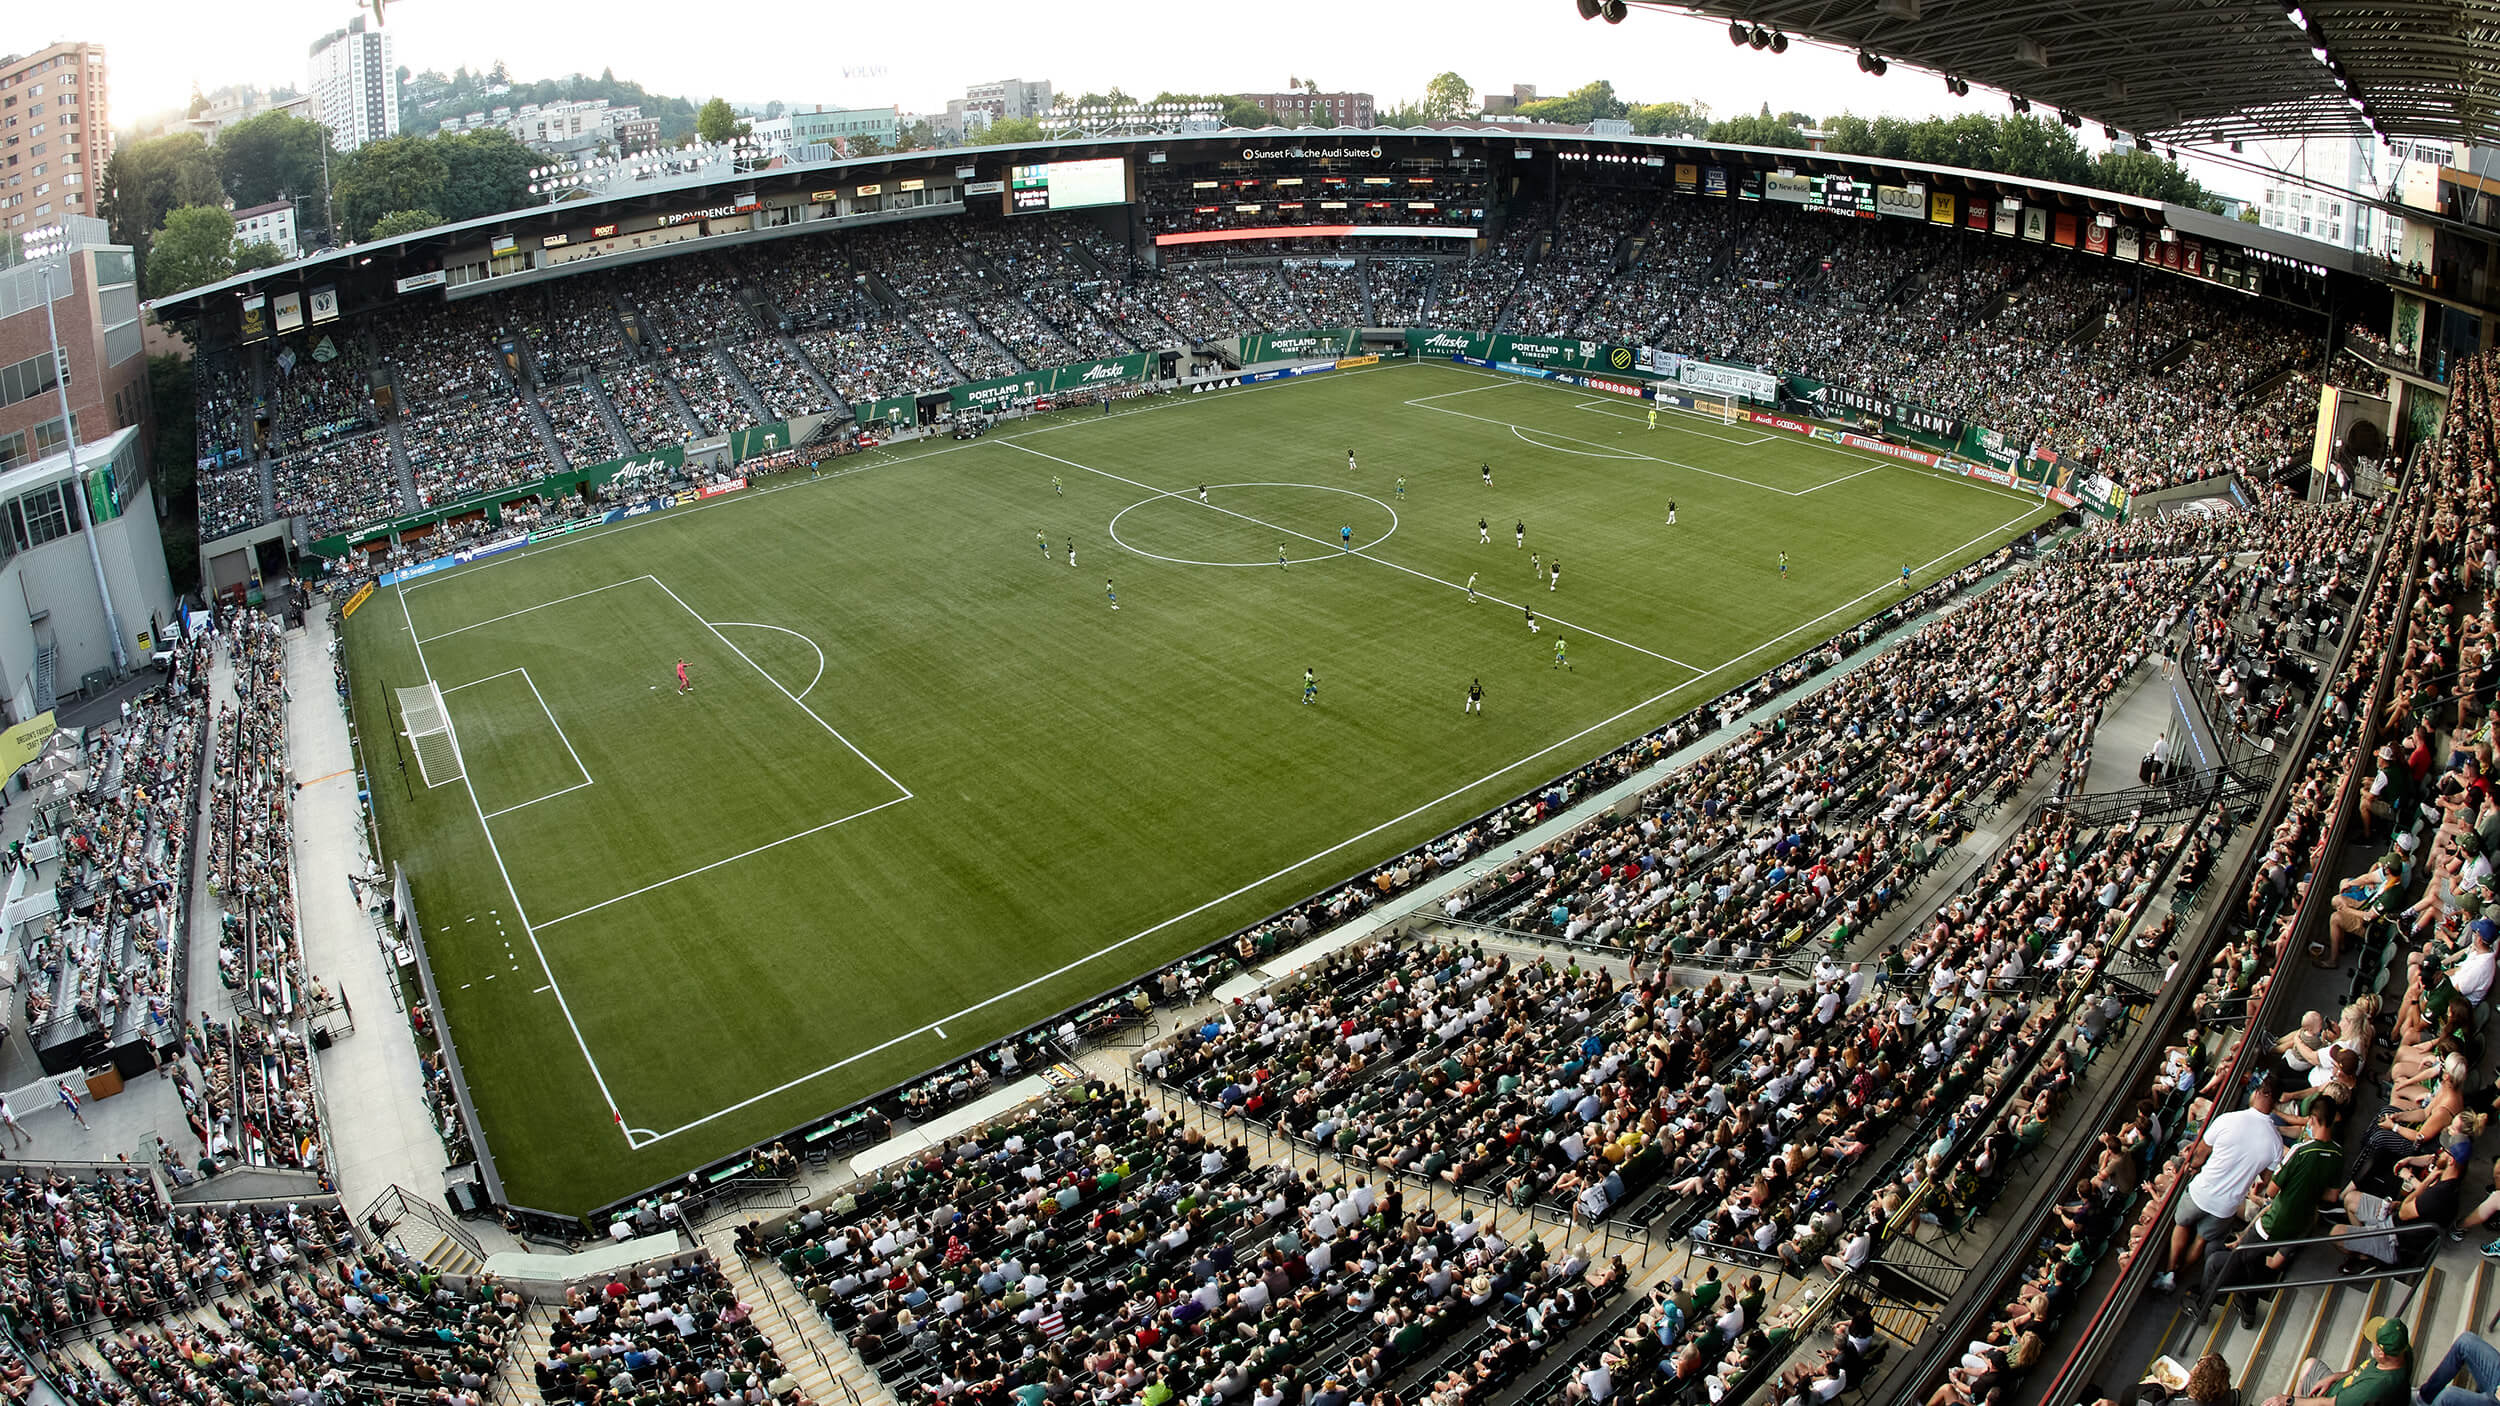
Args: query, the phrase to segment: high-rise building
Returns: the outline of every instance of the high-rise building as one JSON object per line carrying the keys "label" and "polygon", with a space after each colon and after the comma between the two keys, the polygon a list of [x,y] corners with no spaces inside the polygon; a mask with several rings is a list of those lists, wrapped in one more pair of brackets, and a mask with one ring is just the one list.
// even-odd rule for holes
{"label": "high-rise building", "polygon": [[1037,117],[1051,110],[1053,103],[1053,88],[1048,80],[1029,81],[1013,78],[969,85],[963,104],[968,108],[985,110],[993,121]]}
{"label": "high-rise building", "polygon": [[2407,166],[2436,168],[2449,162],[2452,150],[2444,144],[2402,142],[2385,149],[2366,139],[2319,138],[2293,142],[2251,142],[2246,153],[2250,160],[2270,168],[2254,203],[2262,226],[2391,259],[2399,258],[2405,234],[2402,218],[2355,199],[2349,192],[2385,201],[2403,182]]}
{"label": "high-rise building", "polygon": [[373,141],[396,135],[399,130],[399,92],[391,38],[377,26],[369,30],[361,13],[346,26],[313,43],[310,50],[308,93],[311,100],[311,117],[328,127],[338,148],[351,151]]}
{"label": "high-rise building", "polygon": [[98,214],[103,171],[113,151],[103,47],[93,44],[64,42],[27,54],[0,58],[0,230],[14,245],[24,232],[58,225],[64,216]]}
{"label": "high-rise building", "polygon": [[1374,97],[1371,93],[1349,92],[1313,93],[1295,89],[1279,93],[1242,93],[1235,96],[1263,107],[1289,125],[1307,125],[1349,128],[1369,128],[1374,120]]}

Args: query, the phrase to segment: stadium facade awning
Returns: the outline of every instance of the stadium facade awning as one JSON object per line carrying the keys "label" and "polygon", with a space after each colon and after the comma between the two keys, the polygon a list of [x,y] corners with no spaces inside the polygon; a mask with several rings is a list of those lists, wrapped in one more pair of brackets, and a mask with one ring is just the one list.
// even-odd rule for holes
{"label": "stadium facade awning", "polygon": [[2419,138],[2464,143],[2500,142],[2500,6],[2489,0],[1982,0],[1631,0],[1636,6],[1696,14],[1846,48],[2009,92],[2091,122],[2170,142],[2317,136]]}

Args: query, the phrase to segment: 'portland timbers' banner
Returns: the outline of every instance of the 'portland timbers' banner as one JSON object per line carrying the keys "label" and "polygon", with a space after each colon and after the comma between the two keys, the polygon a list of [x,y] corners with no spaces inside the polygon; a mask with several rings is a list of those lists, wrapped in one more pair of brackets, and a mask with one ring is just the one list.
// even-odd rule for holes
{"label": "'portland timbers' banner", "polygon": [[909,427],[916,422],[916,398],[908,396],[898,396],[878,400],[853,408],[862,425],[882,422]]}
{"label": "'portland timbers' banner", "polygon": [[1594,340],[1498,336],[1493,338],[1490,359],[1567,370],[1625,375],[1638,373],[1638,355],[1634,349],[1624,345]]}
{"label": "'portland timbers' banner", "polygon": [[1042,397],[1070,394],[1095,387],[1124,384],[1142,379],[1147,373],[1150,353],[1133,353],[1128,355],[1054,367],[1013,376],[958,385],[950,389],[950,402],[954,409],[1000,410]]}
{"label": "'portland timbers' banner", "polygon": [[1344,357],[1352,353],[1357,339],[1357,332],[1350,327],[1262,333],[1236,339],[1238,365],[1249,366],[1278,361]]}

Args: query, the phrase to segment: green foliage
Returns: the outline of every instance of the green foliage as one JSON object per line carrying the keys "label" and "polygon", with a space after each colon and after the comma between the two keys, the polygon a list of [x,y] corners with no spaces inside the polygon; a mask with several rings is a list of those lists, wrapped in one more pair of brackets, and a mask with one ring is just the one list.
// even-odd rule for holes
{"label": "green foliage", "polygon": [[523,208],[532,203],[528,188],[531,170],[544,160],[501,128],[486,128],[474,132],[439,136],[433,141],[449,172],[438,210],[443,222],[456,222]]}
{"label": "green foliage", "polygon": [[1795,111],[1787,111],[1780,114],[1777,120],[1787,125],[1801,129],[1811,129],[1816,125],[1814,120],[1810,115]]}
{"label": "green foliage", "polygon": [[969,135],[968,145],[993,145],[1040,140],[1042,133],[1039,121],[1033,118],[1016,118],[995,121],[982,131]]}
{"label": "green foliage", "polygon": [[1133,104],[1137,101],[1116,85],[1106,92],[1088,92],[1075,100],[1075,105],[1086,106],[1101,106]]}
{"label": "green foliage", "polygon": [[371,237],[375,224],[387,211],[440,211],[452,173],[439,138],[402,136],[371,142],[334,165],[334,191],[342,226],[350,239],[361,240]]}
{"label": "green foliage", "polygon": [[1710,130],[1711,122],[1709,104],[1696,99],[1691,101],[1674,101],[1631,105],[1628,115],[1636,134],[1655,136],[1703,136]]}
{"label": "green foliage", "polygon": [[2096,187],[2218,212],[2221,203],[2175,163],[2143,151],[2102,153],[2096,160],[2084,154],[2073,132],[2055,120],[2031,116],[1931,118],[1911,121],[1890,117],[1869,120],[1845,112],[1826,121],[1827,152],[1930,163]]}
{"label": "green foliage", "polygon": [[196,481],[196,409],[193,369],[189,358],[162,353],[148,358],[148,382],[155,432],[149,449],[152,474],[161,503],[160,534],[172,583],[177,591],[188,591],[198,580]]}
{"label": "green foliage", "polygon": [[1421,106],[1428,119],[1451,119],[1472,115],[1476,110],[1474,89],[1455,71],[1443,71],[1428,82]]}
{"label": "green foliage", "polygon": [[847,140],[848,152],[852,158],[870,158],[888,154],[888,148],[882,139],[872,134],[864,134]]}
{"label": "green foliage", "polygon": [[1389,108],[1375,110],[1374,125],[1381,127],[1399,129],[1416,127],[1434,118],[1423,103],[1413,100],[1408,100]]}
{"label": "green foliage", "polygon": [[926,118],[914,121],[899,130],[896,151],[930,149],[937,145],[932,124]]}
{"label": "green foliage", "polygon": [[694,132],[696,108],[684,97],[663,97],[631,82],[618,80],[610,69],[594,79],[580,74],[513,85],[509,92],[490,96],[485,90],[490,78],[461,69],[448,76],[432,70],[402,79],[401,135],[422,137],[438,129],[444,120],[497,106],[559,101],[604,99],[615,105],[637,107],[643,116],[659,121],[662,142],[672,144]]}
{"label": "green foliage", "polygon": [[231,272],[238,273],[260,268],[275,266],[285,261],[286,256],[276,244],[266,241],[255,241],[235,245],[232,253]]}
{"label": "green foliage", "polygon": [[747,130],[724,98],[714,97],[706,102],[696,115],[695,132],[702,141],[709,143],[727,142]]}
{"label": "green foliage", "polygon": [[367,238],[376,240],[394,238],[432,228],[444,223],[436,214],[427,210],[403,209],[386,213],[375,222]]}
{"label": "green foliage", "polygon": [[145,276],[147,294],[154,299],[219,281],[232,273],[234,224],[231,214],[219,205],[187,205],[171,212],[154,238]]}
{"label": "green foliage", "polygon": [[102,207],[114,242],[132,245],[144,272],[155,231],[164,223],[167,213],[179,207],[221,205],[225,196],[214,155],[200,135],[185,132],[128,143],[119,148],[106,166]]}
{"label": "green foliage", "polygon": [[2105,152],[2099,156],[2088,182],[2101,188],[2220,213],[2221,203],[2175,163],[2142,150],[2127,152]]}
{"label": "green foliage", "polygon": [[1167,91],[1158,94],[1152,101],[1159,103],[1172,102],[1215,105],[1222,108],[1220,120],[1227,127],[1254,127],[1269,124],[1273,117],[1260,105],[1231,94],[1213,93],[1178,93]]}
{"label": "green foliage", "polygon": [[1707,133],[1707,140],[1714,142],[1765,147],[1804,148],[1807,144],[1805,136],[1799,129],[1770,117],[1760,115],[1742,116],[1713,123]]}
{"label": "green foliage", "polygon": [[1583,85],[1567,94],[1521,105],[1516,112],[1519,117],[1529,120],[1580,125],[1599,119],[1627,117],[1630,109],[1615,93],[1610,80],[1599,79]]}
{"label": "green foliage", "polygon": [[329,133],[321,124],[275,110],[226,128],[219,136],[213,150],[226,195],[241,209],[283,199],[298,201],[298,227],[303,230],[326,229],[328,220],[324,204],[323,165],[330,148]]}
{"label": "green foliage", "polygon": [[1825,123],[1826,140],[1824,150],[1847,155],[1873,155],[1877,153],[1877,144],[1872,125],[1867,119],[1844,112]]}

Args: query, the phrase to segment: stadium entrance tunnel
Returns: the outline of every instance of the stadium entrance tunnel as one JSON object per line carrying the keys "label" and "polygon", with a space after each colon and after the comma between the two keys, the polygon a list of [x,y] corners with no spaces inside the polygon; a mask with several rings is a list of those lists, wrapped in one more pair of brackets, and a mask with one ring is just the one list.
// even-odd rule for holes
{"label": "stadium entrance tunnel", "polygon": [[1375,547],[1396,533],[1399,518],[1390,501],[1354,489],[1319,484],[1252,482],[1206,484],[1203,504],[1196,487],[1164,493],[1131,504],[1112,517],[1108,527],[1113,540],[1134,555],[1177,564],[1233,568],[1278,567],[1280,550],[1288,564],[1322,562]]}

